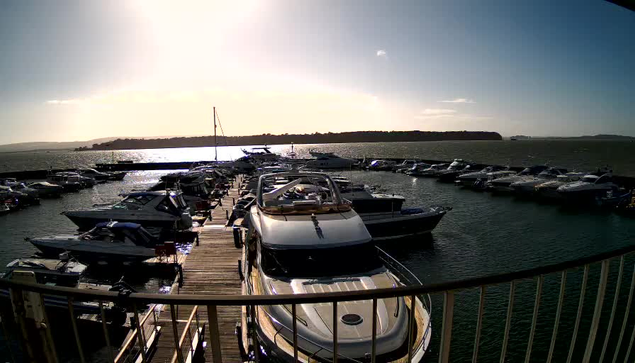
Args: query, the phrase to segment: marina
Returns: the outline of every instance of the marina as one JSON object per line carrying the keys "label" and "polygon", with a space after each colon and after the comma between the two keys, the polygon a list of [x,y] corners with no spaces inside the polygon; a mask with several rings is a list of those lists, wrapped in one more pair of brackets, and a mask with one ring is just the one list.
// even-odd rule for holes
{"label": "marina", "polygon": [[[111,350],[117,361],[134,359],[161,362],[192,358],[218,361],[218,354],[230,361],[255,359],[250,332],[251,311],[266,315],[275,311],[265,307],[219,303],[213,308],[207,303],[182,304],[183,299],[236,298],[244,292],[241,279],[254,274],[238,270],[238,262],[250,260],[237,246],[246,241],[249,229],[248,214],[258,197],[256,193],[260,174],[299,172],[311,174],[320,170],[302,169],[305,159],[281,159],[277,161],[250,161],[254,166],[247,176],[244,160],[235,178],[218,182],[231,168],[232,162],[207,163],[193,162],[186,171],[133,171],[135,163],[111,164],[124,165],[129,175],[122,181],[113,181],[76,192],[65,193],[60,199],[45,200],[44,211],[51,203],[80,197],[89,190],[98,190],[126,182],[127,178],[143,178],[143,184],[131,184],[127,191],[112,194],[110,205],[132,198],[151,201],[162,188],[179,188],[183,194],[183,206],[189,207],[193,228],[147,225],[148,230],[166,243],[159,245],[162,257],[154,257],[142,263],[150,279],[140,285],[131,276],[141,269],[134,263],[122,270],[134,289],[140,288],[144,294],[162,292],[144,309],[137,311],[143,333],[140,339],[135,333],[136,318],[129,307],[125,325],[131,330]],[[449,269],[442,252],[450,246],[446,245],[448,238],[463,245],[461,249],[469,248],[457,232],[474,234],[477,227],[465,223],[469,217],[465,213],[474,213],[476,205],[481,209],[480,216],[492,224],[513,222],[520,226],[526,220],[538,221],[552,214],[570,213],[568,219],[593,221],[587,228],[603,220],[621,222],[625,236],[631,234],[630,220],[610,211],[618,204],[599,206],[593,203],[571,206],[559,203],[536,203],[524,194],[481,193],[472,188],[492,172],[499,173],[505,169],[512,176],[519,168],[491,167],[462,161],[460,166],[456,163],[417,159],[390,161],[376,171],[364,168],[363,159],[357,159],[355,168],[328,170],[332,183],[356,211],[391,266],[396,267],[401,281],[411,281],[405,287],[435,284],[440,282],[474,278],[484,275],[548,265],[559,261],[546,255],[533,260],[506,260],[509,264],[489,264],[487,257],[471,267],[460,262],[455,270]],[[274,194],[293,200],[294,208],[311,210],[311,195],[318,196],[326,191],[323,181],[296,185],[292,183]],[[441,343],[444,328],[435,317],[443,317],[446,302],[433,293],[429,300],[431,328],[425,337],[431,346]],[[446,164],[436,175],[445,175],[444,179],[411,175],[408,170],[416,170],[418,165]],[[460,316],[479,305],[478,297],[470,294],[466,300],[455,303],[456,314]],[[267,325],[263,321],[264,327],[257,339],[262,343],[265,356],[271,355],[272,339],[264,338],[266,331],[279,331],[275,323]],[[498,346],[502,340],[486,325],[482,337],[484,346]],[[524,213],[523,217],[491,214],[510,203],[517,205],[507,213]],[[489,240],[504,239],[508,230],[489,230]],[[545,293],[557,288],[558,282],[548,278],[543,283]],[[519,283],[515,294],[519,299],[532,293]],[[463,172],[482,175],[467,183],[460,182]],[[427,329],[417,329],[411,324],[407,330],[413,333],[416,342]],[[100,319],[91,317],[89,310],[83,318],[96,323],[93,334],[97,334]],[[291,344],[282,350],[293,356],[293,335],[284,335]],[[579,247],[578,257],[595,253],[583,244]],[[546,295],[541,309],[552,310],[551,295]],[[623,283],[612,274],[607,279],[610,288]],[[94,253],[96,260],[79,254],[80,261],[93,262],[105,259]],[[494,287],[491,291],[497,302],[506,300]],[[36,210],[29,208],[11,213],[10,218]],[[107,355],[104,350],[86,352],[92,357]],[[537,336],[537,354],[547,353]],[[534,183],[541,178],[531,176],[523,179],[523,183]],[[452,354],[470,355],[459,347],[455,347]],[[516,246],[517,250],[535,250],[537,246]],[[133,221],[119,224],[125,228],[136,228]],[[426,354],[437,359],[438,350],[430,349]],[[462,332],[455,332],[454,339],[467,339]],[[571,272],[570,281],[580,281],[577,273]],[[170,300],[162,301],[160,296],[175,297],[171,307]],[[103,222],[102,228],[112,228],[118,225]],[[514,356],[519,353],[512,345],[508,354]],[[299,329],[298,339],[309,339]],[[486,350],[480,353],[485,360],[491,352]],[[350,357],[345,350],[340,350],[341,358]],[[283,230],[277,227],[275,236],[282,236]],[[334,349],[320,344],[325,353]],[[250,290],[263,293],[263,286]],[[405,295],[406,307],[413,300]],[[599,253],[606,250],[598,245],[595,250]],[[288,333],[291,328],[288,322],[283,324]],[[319,159],[331,155],[316,153]],[[426,320],[418,317],[414,320],[419,324]],[[112,285],[118,278],[113,277],[107,283]],[[318,290],[302,290],[304,295]],[[561,230],[573,237],[572,230]],[[350,310],[343,301],[340,308]],[[576,232],[582,235],[588,233],[583,229]],[[541,232],[534,230],[532,235],[540,236]],[[569,326],[561,329],[569,335]],[[451,172],[456,184],[447,176]],[[568,183],[559,179],[560,187]],[[109,171],[103,165],[97,170]],[[157,273],[166,276],[156,280]],[[282,286],[277,293],[284,295]],[[158,248],[151,253],[159,255]],[[383,226],[378,230],[373,224]],[[146,349],[140,350],[141,342]]]}

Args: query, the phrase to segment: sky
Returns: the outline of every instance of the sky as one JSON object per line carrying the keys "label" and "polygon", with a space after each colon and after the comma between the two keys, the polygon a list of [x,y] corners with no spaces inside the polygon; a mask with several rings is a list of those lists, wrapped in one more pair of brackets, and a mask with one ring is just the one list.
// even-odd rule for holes
{"label": "sky", "polygon": [[503,135],[570,136],[606,133],[635,136],[635,45],[635,13],[605,1],[515,1],[501,0],[401,1],[351,0],[193,1],[125,0],[116,1],[68,0],[47,1],[9,0],[0,2],[0,144],[35,141],[72,141],[114,136],[136,137],[209,135],[213,132],[211,107],[216,106],[225,135],[331,132],[366,130],[495,130]]}

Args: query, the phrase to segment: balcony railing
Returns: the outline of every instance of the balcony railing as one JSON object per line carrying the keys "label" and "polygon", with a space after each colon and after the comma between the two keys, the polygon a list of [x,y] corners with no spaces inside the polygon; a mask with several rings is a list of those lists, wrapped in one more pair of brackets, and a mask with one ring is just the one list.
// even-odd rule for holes
{"label": "balcony railing", "polygon": [[[574,260],[520,271],[451,282],[423,285],[413,284],[408,286],[385,289],[314,294],[265,296],[247,295],[166,295],[139,293],[124,294],[104,291],[90,291],[0,279],[0,288],[10,290],[14,302],[12,316],[3,316],[3,328],[7,319],[12,319],[21,328],[27,318],[21,298],[24,292],[30,292],[29,299],[43,301],[43,296],[64,297],[69,303],[69,324],[72,328],[79,361],[86,361],[81,344],[91,337],[79,334],[72,302],[89,301],[100,304],[104,338],[110,349],[109,331],[103,307],[108,302],[131,308],[135,315],[134,324],[137,331],[119,352],[108,350],[108,360],[118,362],[132,351],[138,361],[149,361],[147,340],[152,333],[143,327],[152,318],[156,321],[155,308],[161,305],[170,306],[170,320],[174,328],[173,361],[184,362],[191,358],[199,346],[208,346],[215,362],[222,362],[222,356],[217,306],[237,306],[253,309],[260,306],[290,305],[293,316],[293,326],[283,327],[293,332],[292,344],[296,358],[298,353],[298,341],[296,311],[299,304],[333,304],[333,310],[337,312],[337,304],[346,301],[372,301],[373,317],[373,333],[377,328],[377,300],[398,297],[425,299],[429,305],[428,295],[442,301],[442,309],[431,312],[435,325],[427,359],[436,358],[440,362],[490,360],[493,355],[501,362],[513,360],[535,361],[538,353],[545,356],[540,361],[588,362],[593,361],[619,362],[630,361],[635,334],[630,312],[635,288],[635,245],[617,250]],[[486,353],[483,348],[483,328],[487,314],[488,292],[494,292],[499,302],[505,301],[506,309],[495,315],[495,322],[502,328],[494,335],[502,335],[495,345],[489,341]],[[57,356],[52,337],[55,333],[47,323],[47,308],[43,308],[41,344],[48,345],[36,348],[43,350],[56,362]],[[533,308],[525,320],[528,333],[514,330],[515,305],[520,299],[525,305],[532,304]],[[550,297],[555,303],[555,314],[547,320],[541,313],[547,295],[543,293],[548,279],[552,288]],[[173,311],[186,306],[193,307],[181,336],[177,336],[177,316]],[[478,291],[476,317],[462,310],[460,303],[467,293],[474,297]],[[571,299],[571,284],[567,285],[567,280],[576,282],[580,271],[582,275],[577,299]],[[347,360],[337,353],[337,329],[334,329],[332,356],[328,361]],[[373,335],[373,343],[368,352],[368,361],[373,362],[377,360]],[[207,309],[207,322],[199,322],[198,314],[203,308]],[[521,285],[533,279],[536,288],[519,290]],[[257,348],[246,359],[257,361],[261,357]],[[403,267],[398,262],[385,257],[385,262],[398,269]],[[151,307],[144,317],[139,317],[137,307]],[[24,356],[29,356],[30,342],[24,342]],[[566,307],[575,308],[575,314],[565,314]],[[536,339],[539,334],[544,344],[537,348]],[[452,346],[460,352],[460,356],[451,356]],[[514,359],[510,358],[510,345],[513,341]],[[414,325],[411,319],[409,325],[411,337]],[[467,325],[473,330],[468,334],[463,330]],[[205,323],[207,333],[202,337],[202,327]],[[133,351],[133,339],[139,346]],[[460,320],[469,315],[468,323]],[[465,338],[473,333],[473,340]],[[563,330],[568,332],[564,339]]]}

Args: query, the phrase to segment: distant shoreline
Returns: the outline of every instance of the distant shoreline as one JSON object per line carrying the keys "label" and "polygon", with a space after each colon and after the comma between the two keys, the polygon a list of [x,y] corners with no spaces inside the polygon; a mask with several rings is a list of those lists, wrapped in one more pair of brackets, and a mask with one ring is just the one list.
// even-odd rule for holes
{"label": "distant shoreline", "polygon": [[[319,144],[342,143],[382,142],[448,141],[467,141],[482,140],[499,141],[504,139],[498,132],[473,131],[426,132],[422,131],[393,131],[389,132],[377,131],[360,131],[360,132],[296,134],[273,135],[269,134],[246,136],[218,136],[216,144],[220,146],[267,145],[294,144]],[[121,150],[194,147],[211,147],[215,145],[214,136],[204,136],[200,137],[181,137],[165,139],[120,139],[99,144],[95,144],[91,147],[82,147],[74,149],[78,151],[101,150]]]}

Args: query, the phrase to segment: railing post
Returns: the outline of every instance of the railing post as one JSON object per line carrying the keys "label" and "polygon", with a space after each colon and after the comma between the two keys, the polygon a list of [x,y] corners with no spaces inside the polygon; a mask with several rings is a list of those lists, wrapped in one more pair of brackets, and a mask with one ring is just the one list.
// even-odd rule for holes
{"label": "railing post", "polygon": [[560,318],[562,310],[563,305],[566,286],[566,282],[567,272],[565,269],[561,274],[561,283],[558,302],[556,314],[554,322],[554,325],[550,347],[546,363],[550,363],[552,359],[558,332]]}
{"label": "railing post", "polygon": [[513,311],[514,300],[515,292],[516,280],[512,280],[510,284],[509,299],[506,320],[502,349],[500,358],[500,362],[503,363],[505,362],[506,352],[509,338],[509,334],[511,329],[511,323]]}
{"label": "railing post", "polygon": [[37,293],[41,306],[43,319],[45,326],[44,325],[45,331],[46,341],[48,341],[50,353],[52,358],[53,362],[59,362],[51,330],[51,325],[47,315],[46,308],[42,294]]}
{"label": "railing post", "polygon": [[377,298],[373,298],[372,303],[372,331],[371,354],[371,363],[375,363],[376,361],[376,345],[377,323]]}
{"label": "railing post", "polygon": [[337,363],[338,359],[338,318],[337,305],[337,301],[334,301],[333,304],[333,363]]}
{"label": "railing post", "polygon": [[[619,299],[619,295],[621,288],[622,281],[623,277],[624,265],[625,259],[623,254],[620,259],[620,263],[619,267],[618,278],[616,284],[616,288],[612,308],[609,323],[607,328],[603,346],[599,360],[599,362],[603,362],[608,344],[613,325],[615,315]],[[619,345],[618,347],[615,349],[619,349]]]}
{"label": "railing post", "polygon": [[137,340],[139,344],[142,361],[143,363],[147,362],[145,338],[144,336],[143,329],[140,322],[136,304],[134,302],[133,305],[133,310],[135,322],[137,329]]}
{"label": "railing post", "polygon": [[175,352],[179,363],[184,363],[184,359],[182,354],[182,350],[180,344],[178,330],[177,322],[177,318],[174,304],[170,304],[171,323],[173,331],[173,335],[175,346]]}
{"label": "railing post", "polygon": [[627,324],[631,307],[633,295],[633,291],[635,290],[635,264],[633,270],[631,283],[629,291],[629,296],[627,302],[625,313],[623,320],[622,326],[620,331],[620,335],[616,346],[613,358],[612,363],[616,363],[619,353],[623,339]]}
{"label": "railing post", "polygon": [[454,291],[446,291],[444,294],[444,303],[443,312],[442,329],[440,347],[439,359],[439,363],[445,363],[449,362],[450,348],[451,344],[451,340],[453,321],[453,313],[455,296],[454,295]]}
{"label": "railing post", "polygon": [[542,293],[543,279],[543,275],[539,275],[538,277],[536,294],[534,308],[533,313],[532,322],[528,344],[525,358],[525,362],[529,363],[533,344],[539,310],[541,297]]}
{"label": "railing post", "polygon": [[601,272],[593,318],[585,351],[582,362],[587,363],[590,361],[596,336],[599,326],[607,283],[608,279],[610,264],[610,260],[608,259],[601,262]]}
{"label": "railing post", "polygon": [[99,304],[100,312],[102,323],[102,327],[104,334],[105,342],[108,348],[108,354],[109,360],[110,362],[114,362],[115,358],[111,343],[108,329],[107,324],[105,312],[102,301],[100,301]]}
{"label": "railing post", "polygon": [[3,333],[7,347],[8,350],[10,355],[11,361],[13,363],[15,363],[15,357],[11,343],[11,342],[8,330],[6,326],[6,317],[0,311],[0,319]]}
{"label": "railing post", "polygon": [[220,341],[220,336],[218,322],[218,318],[217,307],[214,305],[207,305],[208,317],[209,328],[210,344],[211,345],[213,362],[216,363],[222,363],[222,355]]}
{"label": "railing post", "polygon": [[587,282],[588,282],[589,268],[588,263],[584,268],[584,272],[579,301],[577,314],[573,333],[568,355],[566,363],[570,363],[571,362],[574,351],[575,346],[581,318],[582,314]]}
{"label": "railing post", "polygon": [[413,331],[415,323],[416,307],[416,295],[411,296],[410,311],[409,317],[408,334],[408,363],[412,362],[412,348],[414,336]]}
{"label": "railing post", "polygon": [[67,296],[67,302],[69,313],[71,324],[73,331],[80,359],[80,362],[84,363],[85,359],[78,330],[78,328],[75,319],[74,308],[72,298]]}
{"label": "railing post", "polygon": [[254,358],[256,363],[258,363],[260,358],[259,343],[258,344],[257,330],[256,332],[257,326],[256,309],[255,305],[251,305],[250,308],[252,313],[251,316],[252,316],[251,327],[252,338],[254,347]]}
{"label": "railing post", "polygon": [[483,284],[479,289],[480,289],[479,305],[478,309],[477,326],[476,325],[475,339],[473,351],[472,362],[475,363],[477,362],[479,349],[482,324],[483,313],[484,307],[484,303],[486,288]]}
{"label": "railing post", "polygon": [[297,310],[296,304],[292,304],[292,319],[293,319],[292,323],[293,337],[294,361],[298,362],[298,347],[297,320]]}

